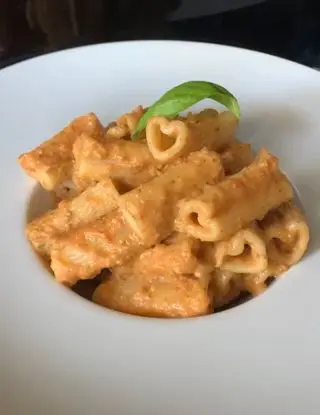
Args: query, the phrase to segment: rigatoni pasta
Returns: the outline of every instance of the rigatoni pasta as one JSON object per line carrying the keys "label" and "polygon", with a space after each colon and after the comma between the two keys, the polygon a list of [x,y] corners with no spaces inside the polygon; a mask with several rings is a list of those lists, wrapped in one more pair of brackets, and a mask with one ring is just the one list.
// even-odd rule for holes
{"label": "rigatoni pasta", "polygon": [[305,219],[300,210],[291,203],[285,203],[278,208],[271,211],[259,222],[259,225],[263,231],[263,233],[267,249],[270,263],[274,266],[279,266],[283,265],[288,267],[297,263],[303,256],[307,248],[309,241],[309,229]]}
{"label": "rigatoni pasta", "polygon": [[242,229],[235,234],[228,240],[217,242],[213,249],[214,261],[217,268],[239,274],[244,273],[258,273],[264,271],[268,265],[268,259],[266,246],[261,234],[258,230],[253,227]]}
{"label": "rigatoni pasta", "polygon": [[27,224],[25,232],[34,250],[49,264],[57,281],[72,288],[81,280],[96,280],[92,301],[100,305],[120,311],[144,316],[161,317],[187,317],[204,315],[227,307],[244,294],[257,295],[266,289],[271,278],[281,275],[302,258],[308,247],[309,229],[305,218],[294,204],[292,186],[280,168],[278,159],[264,148],[255,156],[250,144],[239,142],[236,137],[238,118],[229,111],[221,112],[211,109],[174,117],[152,116],[146,123],[146,128],[135,141],[131,139],[146,111],[140,106],[104,127],[93,113],[74,120],[61,132],[32,151],[21,156],[19,162],[27,174],[35,178],[46,190],[54,192],[60,201],[53,209]]}
{"label": "rigatoni pasta", "polygon": [[50,255],[52,247],[58,242],[57,237],[68,233],[70,230],[94,221],[114,209],[118,207],[118,199],[120,195],[118,191],[111,180],[108,179],[91,186],[82,193],[70,200],[61,201],[56,209],[51,210],[40,217],[34,220],[26,226],[26,235],[36,251],[40,254],[45,256]]}
{"label": "rigatoni pasta", "polygon": [[117,209],[113,211],[88,225],[75,229],[59,239],[56,244],[57,248],[51,250],[51,260],[50,265],[57,280],[65,285],[72,286],[81,280],[94,278],[99,272],[105,268],[109,268],[124,263],[140,252],[143,248],[137,235],[130,227],[121,213]]}
{"label": "rigatoni pasta", "polygon": [[93,301],[105,307],[128,313],[152,317],[190,317],[208,314],[212,308],[212,296],[210,292],[209,284],[210,280],[208,276],[203,276],[200,278],[194,278],[184,275],[167,275],[151,274],[148,278],[144,275],[134,273],[131,268],[116,268],[110,277],[108,278],[98,286],[93,295]]}
{"label": "rigatoni pasta", "polygon": [[99,142],[87,134],[82,134],[76,140],[73,146],[74,167],[73,174],[73,180],[79,189],[83,190],[91,184],[103,180],[107,178],[111,178],[129,188],[133,188],[148,181],[157,175],[157,164],[153,158],[145,143],[139,142],[135,143],[131,141],[121,138],[103,142]]}
{"label": "rigatoni pasta", "polygon": [[114,267],[112,276],[98,286],[93,295],[93,301],[116,310],[157,317],[180,317],[205,314],[211,309],[213,299],[211,293],[210,283],[211,279],[209,269],[202,264],[197,257],[199,242],[187,236],[167,244],[160,244],[143,252],[125,265]]}
{"label": "rigatoni pasta", "polygon": [[79,117],[74,120],[60,132],[50,139],[44,142],[37,148],[27,153],[22,154],[19,158],[19,163],[26,173],[37,180],[46,190],[54,190],[56,186],[66,180],[71,179],[72,173],[73,156],[72,151],[74,142],[80,134],[85,133],[95,138],[101,138],[104,132],[102,125],[94,113]]}
{"label": "rigatoni pasta", "polygon": [[212,112],[211,110],[205,110],[197,114],[187,117],[185,121],[190,131],[190,135],[193,139],[192,148],[197,149],[204,147],[217,152],[221,152],[230,144],[234,142],[238,125],[238,120],[233,113],[226,111],[219,113],[216,111]]}
{"label": "rigatoni pasta", "polygon": [[199,150],[204,147],[210,150],[221,151],[233,142],[238,120],[229,112],[224,112],[220,114],[216,112],[205,112],[197,117],[188,117],[184,120],[169,120],[163,117],[154,117],[147,123],[146,134],[147,143],[151,153],[156,160],[162,163],[167,163],[190,152]]}
{"label": "rigatoni pasta", "polygon": [[147,143],[150,151],[155,160],[163,163],[167,163],[187,153],[191,145],[192,141],[189,132],[188,127],[185,122],[178,120],[171,121],[163,117],[153,117],[147,125],[146,131]]}
{"label": "rigatoni pasta", "polygon": [[198,252],[200,248],[200,241],[188,237],[180,234],[181,238],[168,242],[155,245],[154,247],[145,251],[139,255],[138,259],[134,259],[131,265],[135,274],[144,275],[147,277],[152,274],[163,275],[187,275],[197,277],[208,269],[201,262],[198,257]]}
{"label": "rigatoni pasta", "polygon": [[208,183],[212,184],[222,178],[223,171],[217,154],[204,151],[192,153],[186,161],[170,166],[164,173],[145,184],[124,194],[120,197],[117,211],[112,212],[93,223],[76,229],[60,239],[59,248],[51,251],[51,266],[57,279],[71,285],[77,282],[77,280],[90,278],[103,269],[122,264],[142,248],[146,249],[166,238],[173,232],[175,213],[178,201],[188,194],[198,194],[204,184]]}
{"label": "rigatoni pasta", "polygon": [[202,194],[194,198],[185,199],[180,202],[179,211],[176,222],[177,229],[203,241],[217,241],[225,239],[255,220],[263,218],[268,211],[293,198],[292,188],[286,177],[279,169],[277,159],[265,150],[261,150],[253,163],[236,174],[228,177],[215,186],[206,186]]}

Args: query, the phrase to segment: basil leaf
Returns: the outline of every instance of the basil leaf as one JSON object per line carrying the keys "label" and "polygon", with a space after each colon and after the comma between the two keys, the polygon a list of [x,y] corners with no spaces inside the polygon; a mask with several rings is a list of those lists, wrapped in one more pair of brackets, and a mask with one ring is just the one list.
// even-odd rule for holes
{"label": "basil leaf", "polygon": [[158,100],[154,104],[149,107],[139,121],[132,138],[136,140],[139,136],[139,133],[145,129],[148,121],[154,116],[163,116],[169,118],[174,118],[181,112],[185,110],[200,101],[207,98],[211,99],[223,105],[233,113],[238,118],[240,118],[240,108],[237,99],[228,90],[221,86],[210,82],[200,81],[191,81],[180,84],[167,92]]}

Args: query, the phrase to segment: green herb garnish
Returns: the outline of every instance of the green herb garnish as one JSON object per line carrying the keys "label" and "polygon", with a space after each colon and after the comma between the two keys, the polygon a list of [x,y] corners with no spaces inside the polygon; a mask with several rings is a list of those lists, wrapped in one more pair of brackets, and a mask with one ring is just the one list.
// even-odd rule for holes
{"label": "green herb garnish", "polygon": [[132,139],[134,140],[138,139],[140,134],[146,127],[148,121],[154,116],[163,116],[167,118],[174,118],[181,112],[185,110],[200,101],[209,98],[223,105],[239,119],[240,117],[240,107],[236,98],[228,90],[221,86],[210,82],[202,81],[190,81],[181,84],[173,88],[167,92],[158,100],[154,104],[150,106],[141,118],[133,134]]}

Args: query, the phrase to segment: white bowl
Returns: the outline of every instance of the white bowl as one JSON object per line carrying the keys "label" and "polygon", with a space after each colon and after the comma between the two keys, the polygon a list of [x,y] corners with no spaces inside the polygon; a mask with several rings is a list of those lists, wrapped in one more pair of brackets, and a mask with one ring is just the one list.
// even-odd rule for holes
{"label": "white bowl", "polygon": [[[0,71],[1,179],[0,183],[1,205],[0,262],[1,266],[0,337],[0,367],[1,413],[8,415],[80,415],[221,414],[225,415],[320,414],[319,384],[320,316],[319,292],[320,242],[320,73],[299,65],[260,53],[217,45],[161,41],[157,42],[128,42],[80,48],[43,56]],[[107,310],[88,302],[56,283],[38,261],[23,234],[28,201],[35,184],[26,178],[15,160],[19,154],[35,146],[60,129],[76,116],[93,110],[106,122],[140,104],[148,105],[169,88],[184,81],[196,79],[212,81],[223,85],[239,97],[242,112],[239,137],[259,148],[263,145],[279,156],[282,167],[296,188],[311,228],[312,240],[307,256],[263,295],[238,307],[215,315],[185,320],[168,320],[140,318]]]}

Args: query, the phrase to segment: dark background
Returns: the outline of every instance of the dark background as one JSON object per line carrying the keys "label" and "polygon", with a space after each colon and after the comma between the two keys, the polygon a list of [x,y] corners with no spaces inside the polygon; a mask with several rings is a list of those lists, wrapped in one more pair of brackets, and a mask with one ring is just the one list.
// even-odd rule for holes
{"label": "dark background", "polygon": [[261,3],[251,6],[208,16],[188,19],[180,21],[169,21],[168,16],[179,7],[180,0],[0,0],[0,68],[26,58],[48,52],[74,46],[102,42],[137,39],[169,39],[194,40],[239,46],[269,53],[290,59],[314,67],[320,66],[320,0],[266,0]]}

